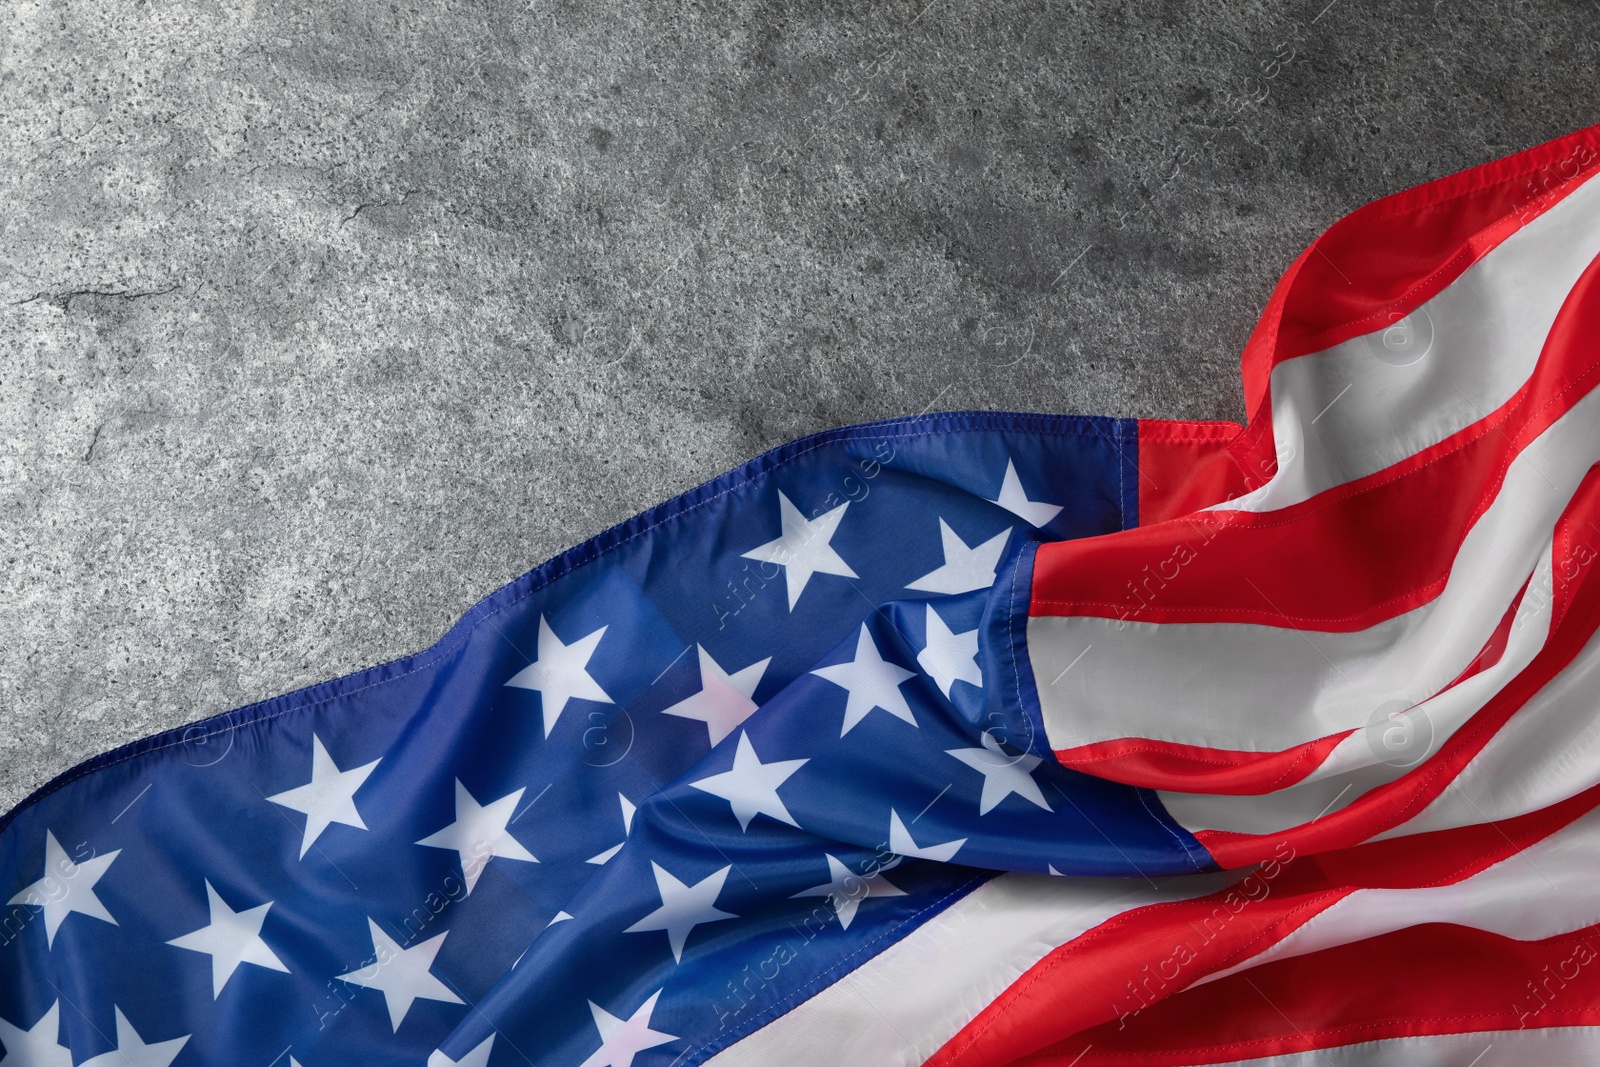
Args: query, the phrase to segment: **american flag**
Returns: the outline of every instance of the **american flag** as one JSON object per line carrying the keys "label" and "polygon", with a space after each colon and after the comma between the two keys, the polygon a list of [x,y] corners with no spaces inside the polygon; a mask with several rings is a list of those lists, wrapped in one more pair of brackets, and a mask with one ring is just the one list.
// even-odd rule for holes
{"label": "american flag", "polygon": [[1600,1062],[1600,734],[1590,637],[1600,619],[1600,392],[1600,127],[1372,203],[1331,227],[1285,273],[1243,355],[1248,425],[967,412],[868,423],[795,441],[597,536],[488,596],[427,651],[124,746],[67,771],[0,820],[0,1064],[309,1067],[338,1064],[797,1067],[813,1065],[1476,1065]]}

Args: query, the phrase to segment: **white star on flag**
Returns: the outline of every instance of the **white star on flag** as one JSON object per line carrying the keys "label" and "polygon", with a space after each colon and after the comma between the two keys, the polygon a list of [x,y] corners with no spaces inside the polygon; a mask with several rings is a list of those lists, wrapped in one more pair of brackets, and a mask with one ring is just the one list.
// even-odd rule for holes
{"label": "white star on flag", "polygon": [[793,894],[792,899],[811,897],[826,897],[835,910],[843,929],[848,929],[862,902],[871,897],[901,896],[906,894],[887,880],[881,872],[866,876],[859,875],[831,854],[826,854],[830,875],[830,882]]}
{"label": "white star on flag", "polygon": [[878,708],[916,727],[917,723],[899,685],[914,676],[914,672],[883,660],[865,623],[859,632],[853,661],[815,669],[809,672],[847,690],[847,699],[840,735],[845,737],[873,708]]}
{"label": "white star on flag", "polygon": [[206,879],[210,924],[166,943],[173,946],[210,955],[212,972],[214,999],[219,998],[223,988],[242,962],[287,973],[288,969],[259,936],[272,901],[238,912],[232,910]]}
{"label": "white star on flag", "polygon": [[570,699],[579,698],[601,703],[614,703],[587,670],[588,663],[608,627],[603,626],[570,644],[564,644],[549,625],[547,618],[540,615],[536,660],[505,682],[507,686],[534,690],[540,693],[545,737],[549,736]]}
{"label": "white star on flag", "polygon": [[597,865],[603,865],[619,853],[626,843],[627,836],[631,831],[631,826],[636,809],[635,805],[629,800],[627,796],[619,792],[618,797],[620,803],[624,825],[624,841],[590,858],[584,862]]}
{"label": "white star on flag", "polygon": [[1014,467],[1014,462],[1009,457],[1000,495],[991,501],[1020,517],[1036,528],[1045,526],[1063,510],[1062,506],[1029,500],[1024,491]]}
{"label": "white star on flag", "polygon": [[979,808],[980,815],[987,814],[1009,795],[1015,794],[1048,811],[1053,811],[1031,773],[1042,761],[1040,757],[1025,754],[1011,755],[1004,752],[989,731],[982,734],[982,748],[951,749],[946,752],[984,776]]}
{"label": "white star on flag", "polygon": [[715,746],[742,724],[758,708],[751,697],[771,661],[769,657],[731,674],[722,669],[704,648],[697,645],[701,680],[701,690],[664,710],[664,714],[702,721],[707,725],[711,745]]}
{"label": "white star on flag", "polygon": [[779,537],[743,554],[742,557],[784,566],[789,607],[792,612],[799,597],[813,575],[819,573],[852,578],[860,577],[842,559],[832,547],[830,542],[849,504],[845,503],[812,520],[807,520],[781,490],[779,496],[782,533]]}
{"label": "white star on flag", "polygon": [[47,947],[53,947],[53,939],[66,917],[73,913],[80,913],[118,925],[94,891],[95,886],[119,854],[120,850],[75,863],[68,856],[51,831],[46,830],[46,852],[43,877],[25,887],[9,900],[8,904],[42,908],[47,938]]}
{"label": "white star on flag", "polygon": [[517,813],[518,805],[527,787],[521,788],[487,805],[480,805],[458,778],[455,784],[455,822],[416,843],[423,846],[451,849],[458,853],[469,895],[489,861],[496,857],[527,862],[538,862],[537,858],[510,833],[508,826]]}
{"label": "white star on flag", "polygon": [[58,999],[45,1014],[27,1031],[0,1018],[0,1044],[6,1052],[0,1058],[0,1063],[7,1063],[14,1058],[19,1067],[72,1067],[72,1056],[69,1048],[58,1044],[60,1004]]}
{"label": "white star on flag", "polygon": [[650,1019],[662,990],[657,990],[626,1020],[619,1019],[590,1000],[589,1007],[602,1041],[602,1046],[579,1067],[631,1067],[638,1053],[677,1040],[677,1036],[650,1029]]}
{"label": "white star on flag", "polygon": [[369,925],[374,951],[374,962],[352,972],[337,976],[339,980],[379,991],[383,994],[393,1029],[396,1033],[415,1000],[426,999],[458,1004],[464,1003],[451,989],[430,972],[448,931],[410,948],[403,948],[391,938],[369,917]]}
{"label": "white star on flag", "polygon": [[134,1029],[120,1009],[114,1007],[117,1046],[115,1050],[103,1053],[84,1061],[79,1067],[168,1067],[189,1039],[189,1034],[173,1039],[147,1044]]}
{"label": "white star on flag", "polygon": [[696,925],[739,917],[715,907],[716,898],[720,895],[732,866],[724,867],[691,886],[683,882],[652,860],[652,867],[662,905],[623,932],[666,931],[676,963],[681,962],[683,949],[688,935]]}
{"label": "white star on flag", "polygon": [[998,564],[1011,533],[1009,528],[979,545],[969,547],[941,517],[939,522],[944,564],[908,585],[913,590],[953,595],[991,587],[995,581]]}
{"label": "white star on flag", "polygon": [[756,815],[763,814],[793,826],[799,826],[787,809],[777,792],[778,788],[809,759],[783,760],[762,764],[746,733],[741,732],[732,769],[692,783],[693,787],[728,800],[743,830],[747,830],[750,822]]}
{"label": "white star on flag", "polygon": [[353,797],[382,760],[378,760],[350,770],[340,770],[318,737],[314,733],[312,778],[309,783],[266,798],[271,802],[306,814],[306,823],[299,855],[302,859],[322,833],[334,823],[365,830],[366,826],[353,801]]}
{"label": "white star on flag", "polygon": [[430,1055],[425,1067],[488,1067],[488,1060],[494,1041],[495,1035],[491,1035],[459,1060],[452,1059],[438,1049]]}
{"label": "white star on flag", "polygon": [[955,681],[964,681],[978,687],[983,685],[982,672],[976,661],[978,650],[978,629],[954,634],[929,603],[926,607],[926,647],[917,655],[917,661],[927,675],[932,678],[948,700]]}
{"label": "white star on flag", "polygon": [[891,809],[891,814],[889,838],[889,847],[891,851],[900,856],[933,860],[939,862],[949,862],[968,838],[961,838],[938,845],[926,846],[918,846],[896,810]]}

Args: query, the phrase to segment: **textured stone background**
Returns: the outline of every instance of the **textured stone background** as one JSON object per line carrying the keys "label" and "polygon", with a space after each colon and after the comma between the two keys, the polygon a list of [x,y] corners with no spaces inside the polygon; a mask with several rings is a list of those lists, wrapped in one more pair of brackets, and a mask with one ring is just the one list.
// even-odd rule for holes
{"label": "textured stone background", "polygon": [[988,408],[1207,418],[1241,417],[1235,357],[1276,276],[1322,227],[1366,200],[1600,120],[1594,3],[1484,4],[1344,0],[1275,4],[956,2],[681,4],[347,0],[336,3],[6,0],[0,22],[0,810],[76,760],[138,736],[421,648],[483,594],[567,545],[789,437],[838,424],[931,409]]}

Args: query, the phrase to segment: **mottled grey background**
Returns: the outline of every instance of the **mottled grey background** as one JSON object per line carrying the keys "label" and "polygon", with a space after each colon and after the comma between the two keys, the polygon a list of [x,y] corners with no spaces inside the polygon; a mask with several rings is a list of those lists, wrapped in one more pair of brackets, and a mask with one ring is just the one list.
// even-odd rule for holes
{"label": "mottled grey background", "polygon": [[1351,1],[1257,4],[965,2],[652,4],[550,0],[271,2],[6,0],[0,13],[0,810],[76,760],[135,737],[425,647],[477,598],[556,551],[789,437],[839,424],[932,409],[988,408],[1207,418],[1241,417],[1236,355],[1277,275],[1323,226],[1366,200],[1600,120],[1595,4]]}

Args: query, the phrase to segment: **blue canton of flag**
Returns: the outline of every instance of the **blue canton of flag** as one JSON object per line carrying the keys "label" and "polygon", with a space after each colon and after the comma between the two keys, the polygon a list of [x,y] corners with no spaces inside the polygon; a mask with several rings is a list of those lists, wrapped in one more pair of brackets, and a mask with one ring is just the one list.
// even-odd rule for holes
{"label": "blue canton of flag", "polygon": [[150,738],[90,761],[49,784],[0,823],[0,1064],[118,1065],[555,1064],[612,1067],[699,1063],[884,949],[997,872],[1123,875],[1209,870],[1209,857],[1140,789],[1067,771],[1053,761],[1023,690],[1036,684],[1012,630],[1026,614],[1031,550],[1038,542],[1103,534],[1137,525],[1133,422],[967,413],[867,424],[796,441],[595,537],[488,596],[428,651]]}

